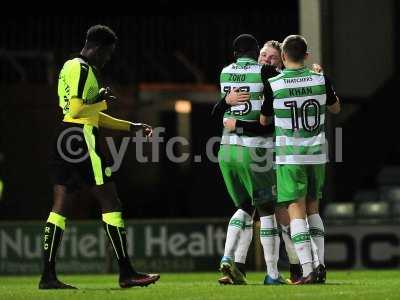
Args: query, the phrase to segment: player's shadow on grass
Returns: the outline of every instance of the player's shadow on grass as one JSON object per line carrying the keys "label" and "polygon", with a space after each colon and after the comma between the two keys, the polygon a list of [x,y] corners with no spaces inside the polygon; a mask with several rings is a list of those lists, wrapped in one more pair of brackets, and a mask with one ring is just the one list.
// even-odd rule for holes
{"label": "player's shadow on grass", "polygon": [[[297,285],[300,286],[320,286],[322,287],[327,285],[330,286],[345,286],[354,285],[353,283],[341,282],[336,282],[334,283],[317,284],[303,285]],[[270,286],[274,287],[279,286],[277,287],[284,286],[297,286],[293,284],[271,285],[265,285],[262,283],[248,283],[247,286],[261,286],[263,287]]]}
{"label": "player's shadow on grass", "polygon": [[[144,290],[139,288],[142,288],[139,286],[133,286],[135,287],[125,288],[120,288],[116,287],[112,288],[89,288],[91,287],[85,288],[78,288],[77,292],[78,291],[86,291],[84,292],[96,291],[109,292],[122,291],[139,290]],[[152,287],[143,286],[143,288],[150,288]]]}
{"label": "player's shadow on grass", "polygon": [[111,291],[109,292],[122,291],[137,290],[137,289],[133,287],[134,288],[120,288],[117,287],[113,288],[81,288],[77,290],[82,291],[88,292],[93,291],[100,291],[104,292]]}

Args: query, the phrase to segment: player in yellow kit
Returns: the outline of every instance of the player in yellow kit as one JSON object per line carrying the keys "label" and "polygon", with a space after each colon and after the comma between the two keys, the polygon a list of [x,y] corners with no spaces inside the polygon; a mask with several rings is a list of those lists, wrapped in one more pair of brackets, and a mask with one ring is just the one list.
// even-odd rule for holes
{"label": "player in yellow kit", "polygon": [[152,128],[146,124],[130,122],[113,118],[103,112],[107,109],[107,105],[115,99],[109,88],[104,89],[99,82],[99,72],[110,58],[114,51],[117,38],[114,32],[108,27],[101,25],[94,25],[87,32],[85,45],[79,56],[66,62],[60,72],[58,87],[59,103],[64,115],[62,122],[57,130],[50,162],[51,175],[54,186],[53,206],[45,226],[43,251],[44,261],[44,267],[38,289],[70,289],[74,287],[63,283],[57,279],[55,268],[56,253],[61,242],[70,205],[79,205],[79,203],[71,203],[73,196],[79,186],[88,185],[101,206],[104,229],[113,247],[119,266],[119,285],[123,288],[135,286],[145,286],[155,282],[161,277],[157,274],[146,274],[138,272],[133,268],[127,253],[127,245],[121,206],[112,177],[111,169],[104,165],[104,160],[98,146],[98,128],[105,128],[135,132],[143,129],[145,136],[151,136]]}

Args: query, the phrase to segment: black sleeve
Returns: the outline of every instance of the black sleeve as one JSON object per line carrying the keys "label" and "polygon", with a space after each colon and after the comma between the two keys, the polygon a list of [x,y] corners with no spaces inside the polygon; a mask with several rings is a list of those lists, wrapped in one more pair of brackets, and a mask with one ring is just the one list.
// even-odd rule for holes
{"label": "black sleeve", "polygon": [[83,99],[83,93],[85,85],[87,80],[88,74],[88,70],[89,68],[87,64],[80,63],[80,73],[78,87],[78,93],[77,97],[81,99]]}
{"label": "black sleeve", "polygon": [[217,104],[215,104],[212,110],[211,114],[212,118],[216,119],[217,118],[222,118],[224,114],[230,107],[230,105],[226,103],[225,98],[226,98],[226,94]]}
{"label": "black sleeve", "polygon": [[329,79],[325,74],[324,76],[325,80],[326,94],[327,98],[326,100],[326,104],[329,106],[335,104],[337,100],[336,94],[334,89]]}
{"label": "black sleeve", "polygon": [[276,67],[269,65],[263,65],[263,67],[261,69],[261,74],[262,80],[265,86],[268,81],[268,79],[276,76],[280,74],[277,70]]}
{"label": "black sleeve", "polygon": [[264,85],[264,89],[263,94],[264,92],[264,101],[261,108],[261,114],[265,116],[269,116],[269,117],[273,116],[273,103],[274,99],[273,96],[273,92],[270,83],[267,81]]}
{"label": "black sleeve", "polygon": [[264,97],[264,101],[261,109],[261,113],[265,116],[272,116],[273,114],[273,94],[272,89],[268,80],[268,79],[276,76],[280,74],[275,67],[268,65],[264,65],[261,70],[261,75],[264,86],[264,92],[263,90]]}
{"label": "black sleeve", "polygon": [[243,133],[251,133],[255,134],[262,135],[272,134],[274,131],[274,124],[270,124],[266,126],[261,125],[259,121],[253,122],[244,121],[240,120],[236,120],[236,128],[241,128],[243,129]]}

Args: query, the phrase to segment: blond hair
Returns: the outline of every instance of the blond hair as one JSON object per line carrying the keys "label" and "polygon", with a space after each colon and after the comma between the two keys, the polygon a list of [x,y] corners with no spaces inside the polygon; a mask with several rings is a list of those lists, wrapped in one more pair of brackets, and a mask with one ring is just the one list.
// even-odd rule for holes
{"label": "blond hair", "polygon": [[266,48],[269,47],[276,49],[280,54],[281,52],[281,43],[275,40],[270,40],[265,43],[260,51],[261,52],[267,51],[266,50]]}

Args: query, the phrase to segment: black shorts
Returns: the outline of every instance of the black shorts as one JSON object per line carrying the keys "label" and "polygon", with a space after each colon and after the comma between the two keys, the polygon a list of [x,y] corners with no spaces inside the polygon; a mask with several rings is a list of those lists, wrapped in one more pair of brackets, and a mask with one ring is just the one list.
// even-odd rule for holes
{"label": "black shorts", "polygon": [[76,188],[85,185],[101,185],[112,180],[112,173],[111,168],[106,166],[102,155],[99,149],[98,134],[98,129],[90,125],[77,124],[71,123],[63,122],[56,130],[52,145],[50,161],[50,172],[52,183],[66,186],[70,188]]}

